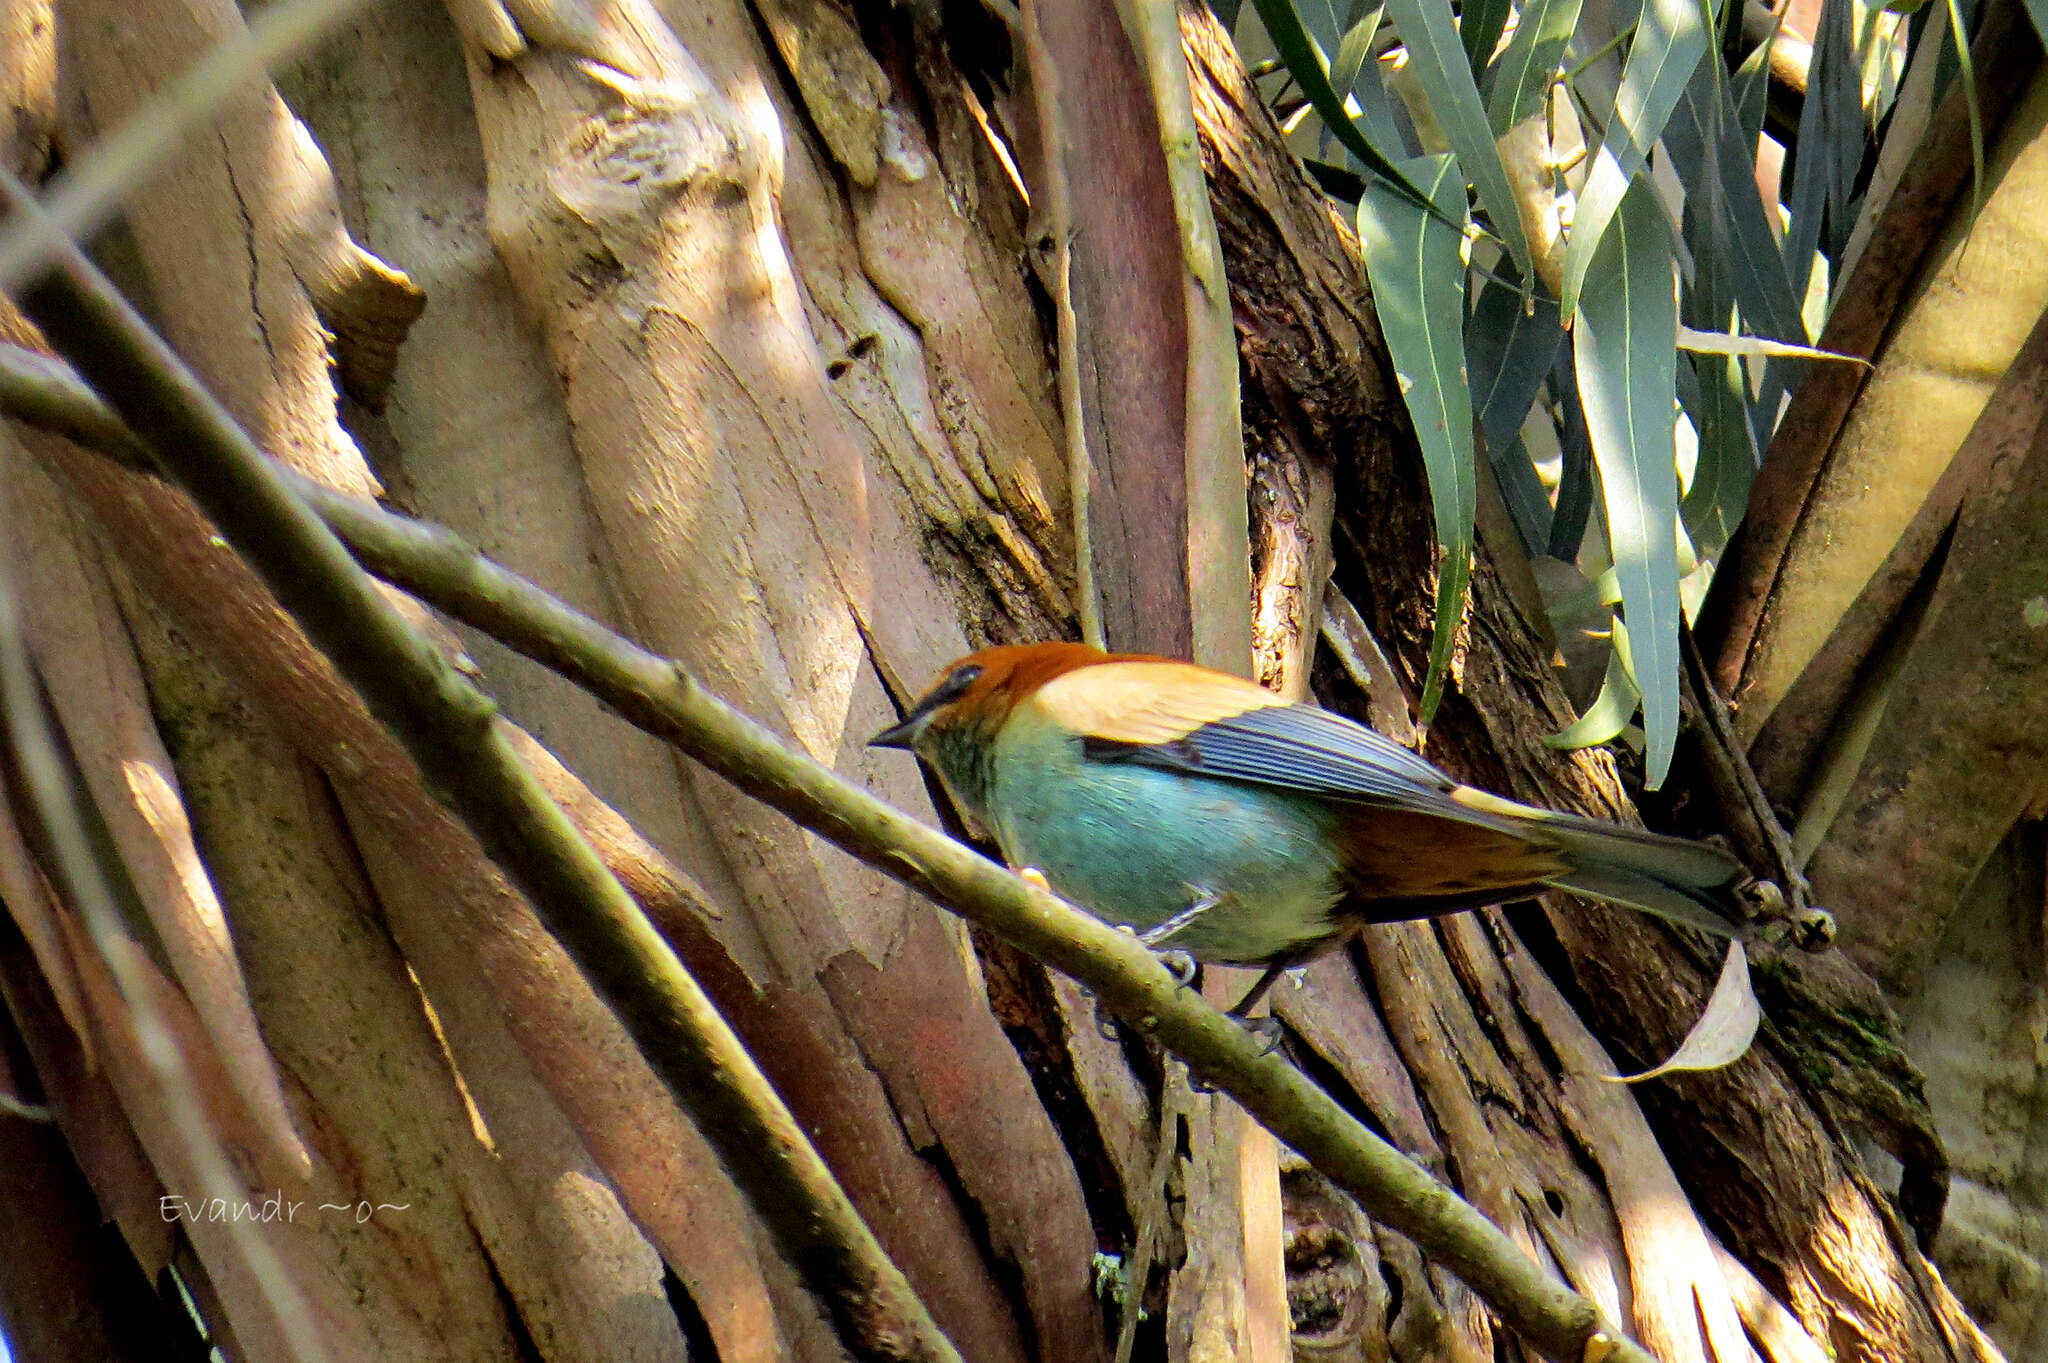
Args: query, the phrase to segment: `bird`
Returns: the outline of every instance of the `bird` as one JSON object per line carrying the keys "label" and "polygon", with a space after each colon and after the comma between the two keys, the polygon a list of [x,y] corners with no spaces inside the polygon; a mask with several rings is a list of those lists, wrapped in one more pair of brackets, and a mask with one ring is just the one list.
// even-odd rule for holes
{"label": "bird", "polygon": [[930,766],[971,829],[994,840],[1008,864],[1105,922],[1128,928],[1161,954],[1208,963],[1267,967],[1258,984],[1232,1011],[1242,1017],[1280,976],[1373,923],[1426,918],[1566,890],[1631,907],[1719,936],[1740,936],[1745,868],[1725,852],[1704,844],[1514,802],[1458,782],[1418,754],[1339,714],[1286,700],[1251,681],[1183,661],[1049,641],[987,648],[958,660],[869,746],[910,750]]}

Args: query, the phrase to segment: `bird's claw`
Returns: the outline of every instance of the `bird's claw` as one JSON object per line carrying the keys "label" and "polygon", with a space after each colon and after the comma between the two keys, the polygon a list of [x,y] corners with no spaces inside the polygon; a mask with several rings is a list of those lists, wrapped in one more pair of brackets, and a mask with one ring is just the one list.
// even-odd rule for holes
{"label": "bird's claw", "polygon": [[1179,987],[1185,989],[1193,984],[1198,966],[1192,955],[1185,951],[1177,949],[1155,950],[1154,955],[1173,977]]}
{"label": "bird's claw", "polygon": [[1148,948],[1159,962],[1173,977],[1177,985],[1182,988],[1190,987],[1194,981],[1198,965],[1193,956],[1185,950],[1159,947],[1155,944],[1171,932],[1162,932],[1160,928],[1143,931],[1131,924],[1116,924],[1116,930],[1131,935]]}
{"label": "bird's claw", "polygon": [[1261,1055],[1270,1055],[1279,1049],[1284,1036],[1284,1027],[1280,1019],[1271,1016],[1247,1017],[1233,1015],[1235,1020],[1255,1039],[1261,1043]]}

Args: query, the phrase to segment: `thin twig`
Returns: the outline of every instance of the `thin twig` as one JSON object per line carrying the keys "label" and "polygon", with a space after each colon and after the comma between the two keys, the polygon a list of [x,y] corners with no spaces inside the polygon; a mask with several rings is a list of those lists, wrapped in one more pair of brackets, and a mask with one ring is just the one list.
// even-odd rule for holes
{"label": "thin twig", "polygon": [[[18,303],[149,447],[159,465],[192,497],[409,752],[436,795],[461,817],[494,862],[504,869],[626,1027],[648,1062],[709,1142],[786,1258],[827,1313],[853,1358],[881,1363],[959,1363],[959,1356],[888,1257],[743,1045],[601,859],[521,761],[492,702],[405,620],[239,426],[74,246],[64,244],[47,272],[19,292]],[[13,176],[0,171],[0,197],[11,215],[35,215],[40,208]]]}
{"label": "thin twig", "polygon": [[[1614,1332],[1593,1303],[1554,1280],[1485,1217],[1349,1114],[1303,1074],[1177,981],[1134,937],[1106,925],[876,798],[721,701],[673,661],[650,653],[492,561],[446,529],[407,518],[304,479],[295,485],[370,571],[580,684],[639,727],[663,738],[740,788],[849,852],[1090,987],[1103,1004],[1185,1060],[1199,1079],[1229,1094],[1285,1142],[1382,1220],[1460,1276],[1516,1331],[1547,1356],[1572,1363],[1595,1356],[1617,1363],[1656,1363],[1644,1349]],[[0,411],[39,422],[49,416],[47,385],[41,409],[15,407],[14,355],[0,347]],[[99,420],[82,409],[65,417],[70,430],[93,429]],[[99,404],[81,385],[76,400],[88,408]]]}

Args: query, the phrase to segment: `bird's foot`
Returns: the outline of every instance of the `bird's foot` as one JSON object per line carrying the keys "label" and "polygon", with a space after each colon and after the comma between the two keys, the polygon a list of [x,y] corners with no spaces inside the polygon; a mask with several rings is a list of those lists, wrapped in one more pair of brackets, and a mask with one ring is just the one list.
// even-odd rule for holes
{"label": "bird's foot", "polygon": [[1232,1014],[1233,1018],[1255,1039],[1261,1044],[1261,1055],[1269,1055],[1278,1050],[1284,1037],[1284,1026],[1280,1019],[1271,1016],[1245,1017]]}
{"label": "bird's foot", "polygon": [[1140,941],[1149,947],[1155,947],[1171,938],[1222,902],[1222,897],[1214,893],[1188,887],[1196,896],[1187,908],[1139,933]]}
{"label": "bird's foot", "polygon": [[1196,960],[1186,951],[1175,949],[1154,950],[1155,957],[1168,971],[1181,989],[1193,986],[1198,968]]}
{"label": "bird's foot", "polygon": [[1198,964],[1191,954],[1183,950],[1157,947],[1157,942],[1169,936],[1178,927],[1178,919],[1142,931],[1130,924],[1117,924],[1116,929],[1137,938],[1169,972],[1181,988],[1190,987],[1195,981]]}

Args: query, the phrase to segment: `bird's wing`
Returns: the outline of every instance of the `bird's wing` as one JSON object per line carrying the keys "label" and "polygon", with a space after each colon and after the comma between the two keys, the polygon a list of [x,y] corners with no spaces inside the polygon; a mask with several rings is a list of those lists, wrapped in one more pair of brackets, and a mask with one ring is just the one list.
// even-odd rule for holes
{"label": "bird's wing", "polygon": [[1451,798],[1459,785],[1429,762],[1353,721],[1320,709],[1290,703],[1248,681],[1185,664],[1161,662],[1112,662],[1070,672],[1041,688],[1033,700],[1060,726],[1083,737],[1087,752],[1094,760],[1131,762],[1215,778],[1296,790],[1336,799],[1385,804],[1489,825],[1500,819],[1498,813],[1470,808]]}

